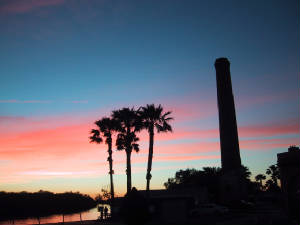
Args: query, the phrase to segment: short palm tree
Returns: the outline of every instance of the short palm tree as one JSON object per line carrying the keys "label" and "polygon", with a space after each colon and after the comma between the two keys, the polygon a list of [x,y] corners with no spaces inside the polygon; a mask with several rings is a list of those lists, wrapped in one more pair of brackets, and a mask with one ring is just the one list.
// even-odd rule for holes
{"label": "short palm tree", "polygon": [[139,119],[136,110],[133,108],[121,108],[123,109],[113,111],[112,114],[112,118],[116,120],[118,124],[118,133],[116,142],[117,150],[125,150],[126,154],[126,161],[127,169],[126,167],[127,181],[127,193],[129,193],[131,189],[132,185],[131,174],[131,156],[132,150],[136,151],[137,153],[139,150],[139,144],[137,143],[140,139],[136,136],[136,132],[140,130]]}
{"label": "short palm tree", "polygon": [[263,186],[262,181],[266,179],[266,176],[262,174],[257,174],[259,175],[255,176],[255,180],[260,183],[260,188],[263,189]]}
{"label": "short palm tree", "polygon": [[280,174],[278,166],[275,164],[270,166],[269,167],[266,171],[266,174],[270,175],[275,185],[278,186],[277,180],[280,178]]}
{"label": "short palm tree", "polygon": [[147,182],[146,187],[147,195],[149,198],[150,182],[150,181],[152,177],[151,173],[152,165],[153,154],[154,138],[154,134],[155,128],[158,133],[161,132],[165,132],[172,131],[172,127],[170,126],[169,121],[173,119],[172,117],[167,117],[172,113],[169,111],[164,113],[161,105],[158,105],[157,107],[153,104],[147,104],[146,107],[141,107],[138,113],[140,117],[142,123],[142,127],[148,131],[149,135],[149,149],[148,158],[147,171],[146,178]]}
{"label": "short palm tree", "polygon": [[247,179],[245,180],[250,180],[251,174],[252,174],[248,167],[243,165],[241,165],[241,174],[242,178]]}
{"label": "short palm tree", "polygon": [[103,138],[105,138],[105,141],[108,146],[108,152],[109,156],[108,156],[107,160],[109,163],[110,184],[111,199],[112,203],[113,203],[114,199],[114,192],[113,175],[114,171],[113,170],[112,147],[112,135],[117,129],[117,124],[115,120],[107,117],[105,117],[100,120],[96,121],[95,124],[97,125],[98,129],[92,129],[91,131],[90,142],[93,142],[99,144],[103,142]]}

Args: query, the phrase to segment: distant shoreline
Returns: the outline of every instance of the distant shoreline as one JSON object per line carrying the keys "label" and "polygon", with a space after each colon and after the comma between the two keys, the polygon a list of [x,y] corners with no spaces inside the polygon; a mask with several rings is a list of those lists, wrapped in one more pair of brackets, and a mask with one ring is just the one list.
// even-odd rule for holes
{"label": "distant shoreline", "polygon": [[[52,223],[40,224],[43,225],[57,225],[61,224],[72,225],[87,224],[100,224],[99,221],[95,220],[84,220],[82,221],[77,221],[67,222],[61,223],[63,222]],[[39,225],[37,224],[32,224],[35,225]]]}
{"label": "distant shoreline", "polygon": [[96,201],[87,195],[81,194],[77,192],[53,193],[48,191],[41,191],[33,193],[27,192],[20,192],[16,193],[12,192],[0,192],[0,206],[1,210],[0,217],[0,221],[13,220],[19,220],[33,218],[39,218],[46,217],[58,214],[62,215],[62,214],[66,215],[71,214],[84,212],[96,207],[97,204]]}
{"label": "distant shoreline", "polygon": [[[80,224],[89,225],[97,225],[101,224],[112,225],[121,225],[124,223],[116,222],[103,222],[96,220],[82,220],[84,221],[80,221],[66,222],[63,224],[68,225],[82,225]],[[61,225],[64,223],[60,222],[57,222],[59,223],[52,223],[40,224],[43,225]],[[34,225],[39,225],[37,224],[31,224]]]}

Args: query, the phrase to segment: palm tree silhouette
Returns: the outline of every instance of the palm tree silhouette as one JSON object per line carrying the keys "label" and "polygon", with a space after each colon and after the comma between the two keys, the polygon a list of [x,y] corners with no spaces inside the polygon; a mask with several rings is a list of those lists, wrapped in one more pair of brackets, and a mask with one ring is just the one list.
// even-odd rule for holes
{"label": "palm tree silhouette", "polygon": [[90,142],[93,142],[99,144],[103,142],[103,138],[101,137],[105,137],[105,142],[108,146],[108,152],[109,156],[108,156],[107,160],[109,163],[110,184],[111,199],[111,203],[113,204],[114,200],[114,192],[113,175],[114,171],[113,170],[112,147],[112,135],[117,129],[117,122],[113,119],[107,117],[103,117],[101,120],[97,120],[95,123],[98,127],[98,129],[92,129],[91,131]]}
{"label": "palm tree silhouette", "polygon": [[147,104],[146,107],[141,107],[138,111],[142,124],[142,127],[148,131],[149,135],[149,148],[148,159],[147,170],[146,181],[147,179],[146,190],[147,195],[149,198],[150,182],[152,175],[151,176],[152,163],[153,155],[154,137],[154,132],[155,128],[158,133],[161,132],[165,132],[172,131],[172,128],[168,122],[174,118],[170,117],[167,117],[172,113],[169,111],[163,114],[163,109],[161,105],[158,105],[157,107],[153,104]]}
{"label": "palm tree silhouette", "polygon": [[266,170],[266,174],[270,175],[275,185],[278,186],[277,180],[279,179],[280,175],[279,169],[277,165],[276,164],[269,166],[270,167]]}
{"label": "palm tree silhouette", "polygon": [[142,128],[139,124],[139,118],[134,108],[121,108],[123,109],[113,111],[112,113],[112,117],[116,120],[118,124],[118,128],[117,129],[119,133],[118,133],[116,142],[117,148],[117,150],[125,150],[126,154],[126,163],[127,167],[126,171],[127,177],[127,193],[129,193],[131,189],[132,184],[131,177],[131,156],[132,150],[136,151],[137,153],[139,150],[139,144],[137,143],[140,139],[136,136],[136,132],[140,130]]}
{"label": "palm tree silhouette", "polygon": [[250,180],[251,174],[252,174],[248,167],[243,165],[241,165],[241,175],[243,179]]}
{"label": "palm tree silhouette", "polygon": [[263,186],[262,181],[266,179],[266,176],[262,174],[257,174],[259,175],[255,176],[255,180],[259,182],[260,184],[260,188],[263,189]]}

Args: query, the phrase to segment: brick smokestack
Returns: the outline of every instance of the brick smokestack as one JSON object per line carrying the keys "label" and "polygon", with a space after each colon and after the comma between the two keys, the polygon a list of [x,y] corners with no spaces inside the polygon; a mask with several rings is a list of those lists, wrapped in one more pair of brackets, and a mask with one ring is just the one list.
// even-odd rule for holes
{"label": "brick smokestack", "polygon": [[219,127],[220,135],[221,155],[222,170],[226,171],[239,170],[241,167],[241,160],[240,155],[238,135],[236,118],[234,100],[232,89],[230,70],[230,63],[227,58],[217,58],[215,63],[217,86],[218,109],[219,113]]}

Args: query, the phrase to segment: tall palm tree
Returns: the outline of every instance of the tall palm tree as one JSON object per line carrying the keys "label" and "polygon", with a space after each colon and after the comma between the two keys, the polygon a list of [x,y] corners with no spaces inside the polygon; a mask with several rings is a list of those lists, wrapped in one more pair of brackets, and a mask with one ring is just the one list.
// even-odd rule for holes
{"label": "tall palm tree", "polygon": [[113,119],[107,117],[103,117],[102,119],[95,122],[95,123],[98,127],[98,129],[92,129],[91,131],[90,142],[93,142],[99,144],[103,142],[103,138],[105,138],[105,142],[108,146],[108,152],[109,156],[108,156],[107,160],[109,163],[110,184],[111,200],[113,205],[114,199],[114,192],[113,175],[114,171],[113,170],[112,147],[112,135],[117,129],[117,122]]}
{"label": "tall palm tree", "polygon": [[266,174],[270,175],[275,185],[278,186],[277,180],[279,179],[280,175],[279,169],[277,165],[276,164],[269,166],[270,167],[266,170]]}
{"label": "tall palm tree", "polygon": [[255,176],[255,180],[259,182],[260,184],[260,188],[263,189],[263,186],[262,181],[266,179],[266,176],[262,174],[257,174],[259,175]]}
{"label": "tall palm tree", "polygon": [[161,132],[165,132],[172,131],[172,128],[168,122],[174,118],[170,117],[167,117],[172,113],[169,111],[164,113],[161,105],[158,105],[157,107],[153,104],[147,104],[146,107],[141,107],[141,108],[138,112],[139,115],[142,123],[143,128],[147,130],[149,134],[149,151],[148,156],[147,173],[146,178],[147,182],[146,187],[147,195],[149,198],[150,182],[152,176],[151,174],[152,164],[153,154],[154,138],[154,134],[155,128],[158,133]]}
{"label": "tall palm tree", "polygon": [[118,124],[118,133],[116,142],[117,148],[117,150],[125,150],[126,154],[126,163],[127,167],[126,171],[127,177],[127,193],[129,193],[131,189],[132,185],[131,174],[131,156],[132,150],[136,151],[137,153],[139,150],[139,144],[137,143],[140,139],[136,136],[136,132],[140,130],[139,119],[139,118],[135,109],[133,108],[121,108],[123,109],[113,111],[112,116],[112,118],[116,120]]}

